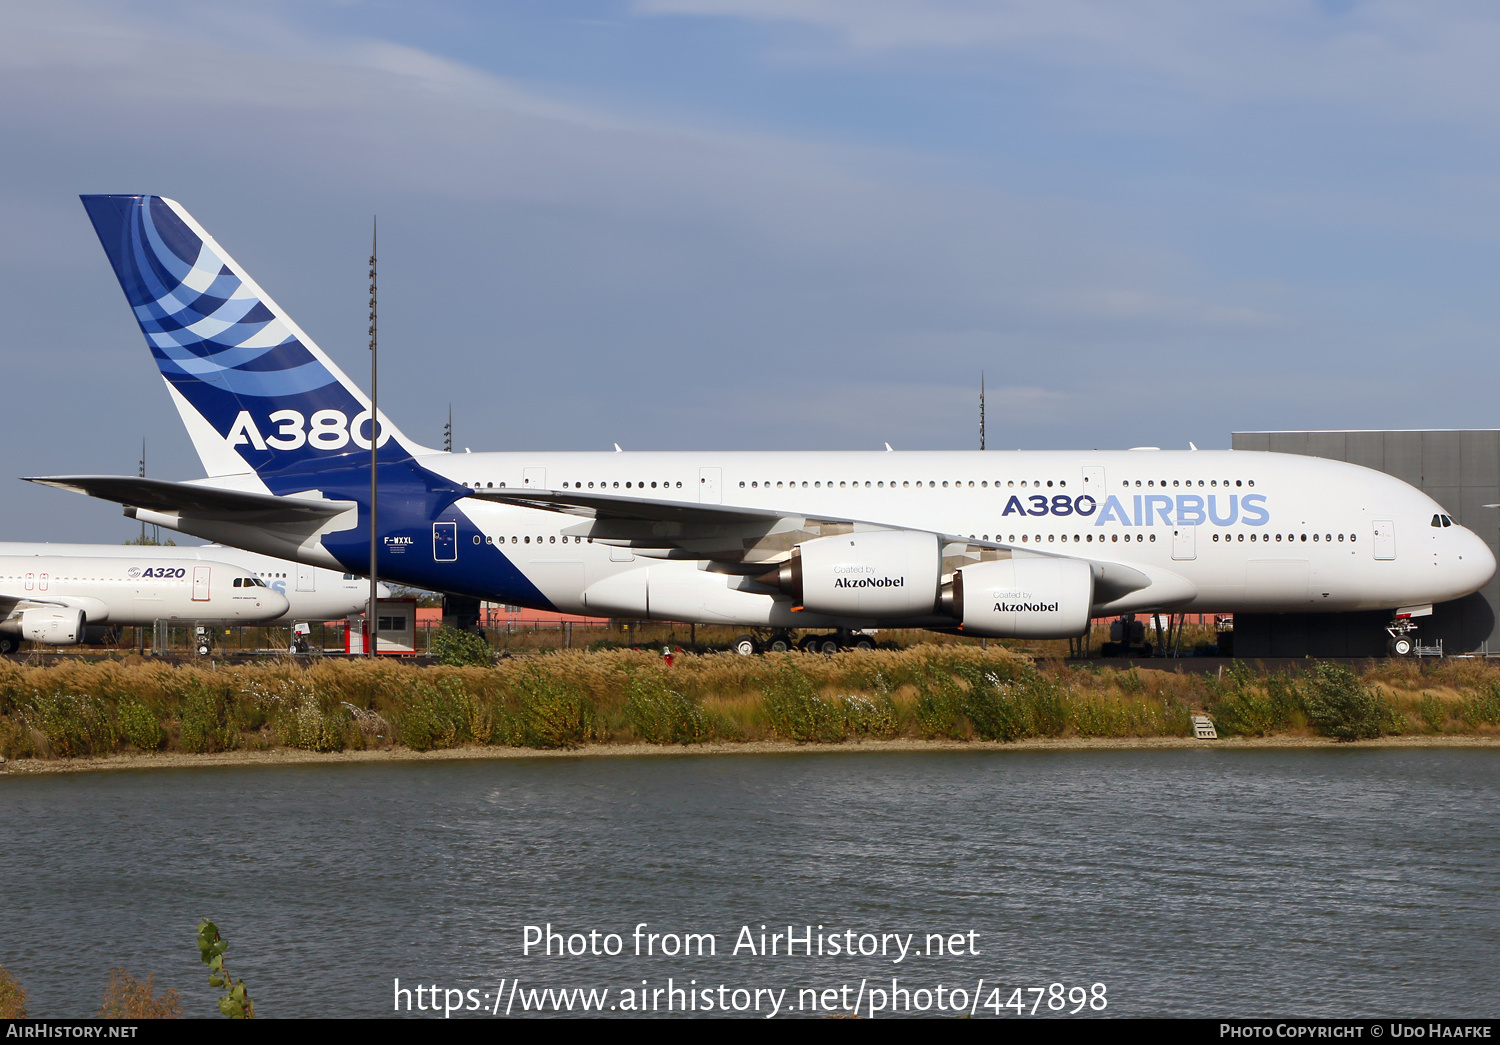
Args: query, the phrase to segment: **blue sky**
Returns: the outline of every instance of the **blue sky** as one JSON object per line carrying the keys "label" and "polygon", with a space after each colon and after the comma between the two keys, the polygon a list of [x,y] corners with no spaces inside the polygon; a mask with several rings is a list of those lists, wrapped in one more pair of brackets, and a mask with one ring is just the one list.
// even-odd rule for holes
{"label": "blue sky", "polygon": [[[480,449],[798,449],[974,446],[978,373],[987,372],[991,447],[1224,446],[1235,428],[1492,427],[1500,258],[1500,11],[1485,3],[1320,2],[753,0],[208,3],[0,3],[0,131],[6,144],[0,222],[0,352],[9,391],[9,475],[133,471],[144,436],[152,475],[187,479],[201,473],[75,195],[81,192],[156,192],[178,199],[351,373],[365,374],[363,277],[371,214],[381,215],[383,408],[414,436],[436,443],[451,400],[458,443]],[[13,482],[0,506],[0,539],[123,540],[133,530],[114,508]]]}

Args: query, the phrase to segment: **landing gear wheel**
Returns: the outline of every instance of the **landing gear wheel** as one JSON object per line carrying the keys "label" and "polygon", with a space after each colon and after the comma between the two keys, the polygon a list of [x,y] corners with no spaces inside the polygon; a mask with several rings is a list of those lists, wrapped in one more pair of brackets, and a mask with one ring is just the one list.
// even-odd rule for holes
{"label": "landing gear wheel", "polygon": [[830,636],[828,637],[823,637],[819,642],[817,647],[819,652],[826,655],[830,655],[840,652],[841,648],[840,644],[836,638]]}
{"label": "landing gear wheel", "polygon": [[804,652],[810,653],[814,653],[818,652],[821,637],[816,635],[807,635],[800,641],[799,646]]}
{"label": "landing gear wheel", "polygon": [[0,655],[7,655],[16,652],[19,648],[20,640],[13,636],[5,635],[0,635]]}
{"label": "landing gear wheel", "polygon": [[767,651],[774,653],[784,653],[790,651],[793,647],[793,642],[790,636],[784,633],[776,633],[771,638],[767,646]]}
{"label": "landing gear wheel", "polygon": [[200,641],[197,646],[197,653],[201,656],[208,656],[212,650],[211,644],[205,641]]}
{"label": "landing gear wheel", "polygon": [[734,642],[732,647],[735,653],[742,656],[754,656],[758,651],[757,644],[753,636],[748,635],[744,635],[737,638]]}
{"label": "landing gear wheel", "polygon": [[852,648],[866,651],[875,649],[875,641],[868,636],[861,635],[855,637],[852,642]]}
{"label": "landing gear wheel", "polygon": [[1412,655],[1415,649],[1415,641],[1410,635],[1398,635],[1391,638],[1389,644],[1389,651],[1392,656],[1399,657],[1408,657]]}

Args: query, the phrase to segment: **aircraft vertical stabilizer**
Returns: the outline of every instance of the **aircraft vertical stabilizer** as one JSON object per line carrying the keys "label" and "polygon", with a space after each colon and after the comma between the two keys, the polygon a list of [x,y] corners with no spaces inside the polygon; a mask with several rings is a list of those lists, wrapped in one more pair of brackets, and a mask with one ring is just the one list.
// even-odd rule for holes
{"label": "aircraft vertical stabilizer", "polygon": [[[175,201],[150,195],[84,195],[83,202],[209,475],[275,471],[305,465],[325,467],[344,455],[369,454],[371,432],[369,400],[332,361]],[[381,416],[381,448],[394,444],[396,459],[423,452]]]}

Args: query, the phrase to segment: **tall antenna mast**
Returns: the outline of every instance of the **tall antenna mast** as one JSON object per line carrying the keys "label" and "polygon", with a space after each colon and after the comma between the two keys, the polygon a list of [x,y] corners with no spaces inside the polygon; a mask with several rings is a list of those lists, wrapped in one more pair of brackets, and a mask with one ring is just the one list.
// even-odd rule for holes
{"label": "tall antenna mast", "polygon": [[985,401],[984,378],[984,370],[981,373],[981,389],[979,401],[979,431],[980,449],[985,451]]}
{"label": "tall antenna mast", "polygon": [[369,259],[369,347],[371,354],[371,400],[370,421],[371,463],[370,522],[370,583],[367,614],[368,656],[373,659],[378,645],[378,563],[377,559],[378,537],[377,511],[378,481],[378,450],[380,431],[378,408],[378,337],[377,286],[378,218],[372,218],[372,252]]}

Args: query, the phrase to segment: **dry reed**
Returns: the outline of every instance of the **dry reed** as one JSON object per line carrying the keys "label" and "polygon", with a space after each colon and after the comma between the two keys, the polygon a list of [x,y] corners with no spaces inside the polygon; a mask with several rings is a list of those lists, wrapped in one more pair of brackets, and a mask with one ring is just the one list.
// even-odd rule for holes
{"label": "dry reed", "polygon": [[682,655],[669,669],[655,652],[637,650],[565,651],[503,659],[493,667],[420,667],[393,660],[283,660],[221,668],[171,665],[134,656],[38,667],[0,659],[0,755],[66,758],[155,750],[204,752],[284,746],[326,751],[402,745],[420,750],[478,744],[561,748],[590,742],[696,743],[780,738],[820,744],[865,737],[1014,739],[1031,736],[1171,736],[1188,734],[1190,712],[1210,713],[1224,735],[1368,734],[1374,726],[1344,729],[1336,719],[1358,705],[1382,733],[1500,733],[1500,670],[1482,661],[1370,662],[1355,675],[1263,674],[1236,665],[1222,676],[1033,659],[1001,646],[932,643],[899,650],[852,651],[826,656],[795,652],[754,659],[727,654]]}

